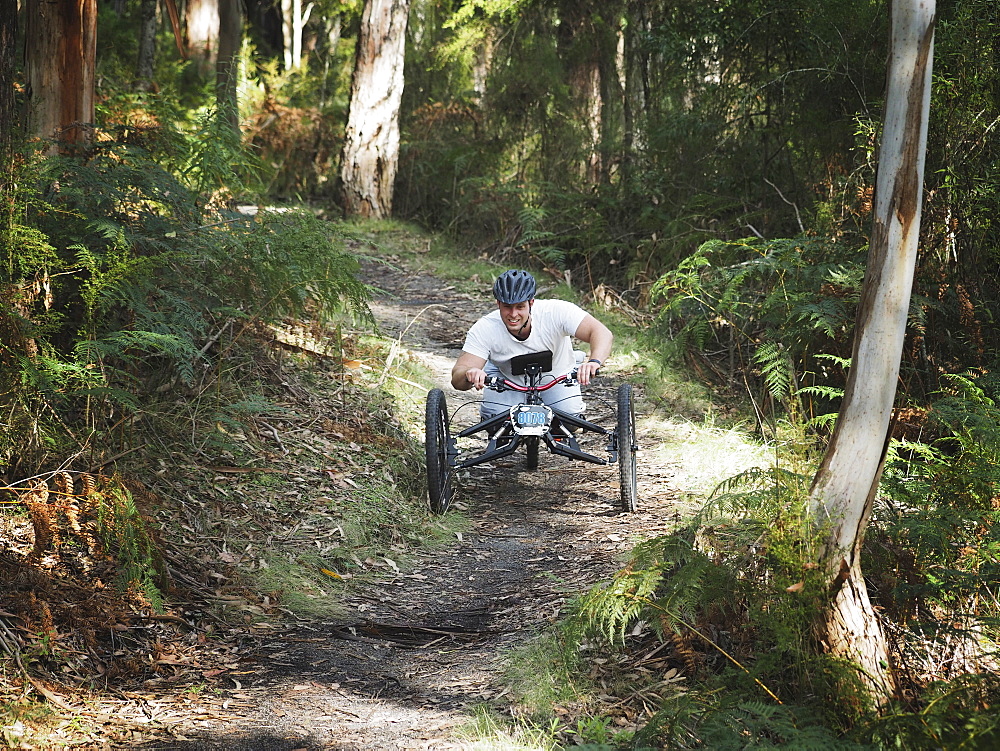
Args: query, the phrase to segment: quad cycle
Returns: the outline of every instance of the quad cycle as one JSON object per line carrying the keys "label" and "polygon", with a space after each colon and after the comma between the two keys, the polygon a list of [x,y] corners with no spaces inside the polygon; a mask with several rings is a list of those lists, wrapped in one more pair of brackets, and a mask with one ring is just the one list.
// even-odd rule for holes
{"label": "quad cycle", "polygon": [[[456,474],[460,471],[510,456],[524,448],[526,469],[538,469],[540,447],[544,445],[551,454],[600,465],[618,464],[620,484],[620,506],[623,511],[634,512],[637,506],[635,414],[631,384],[622,384],[617,388],[614,425],[610,429],[543,403],[541,394],[547,390],[576,384],[576,371],[556,377],[545,375],[551,368],[552,352],[545,351],[515,357],[511,362],[511,374],[525,377],[525,385],[497,376],[488,376],[485,387],[498,392],[512,390],[521,393],[522,399],[507,411],[452,434],[451,423],[454,415],[449,415],[445,394],[439,389],[430,390],[426,400],[425,437],[427,482],[431,511],[443,514],[449,507],[454,496]],[[607,437],[606,457],[589,453],[581,447],[577,436],[583,433],[592,433]],[[458,441],[485,433],[486,445],[480,452],[460,450]]]}

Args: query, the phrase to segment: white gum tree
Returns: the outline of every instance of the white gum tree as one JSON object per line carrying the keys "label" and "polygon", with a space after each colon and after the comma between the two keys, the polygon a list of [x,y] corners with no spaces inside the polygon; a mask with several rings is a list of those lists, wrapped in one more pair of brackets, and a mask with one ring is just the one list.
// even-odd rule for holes
{"label": "white gum tree", "polygon": [[349,112],[341,164],[342,197],[345,214],[384,219],[391,214],[394,182],[397,168],[399,147],[399,111],[403,88],[403,71],[409,0],[365,0],[357,46]]}
{"label": "white gum tree", "polygon": [[813,481],[810,499],[815,518],[826,534],[822,560],[830,579],[830,601],[816,628],[824,650],[857,666],[860,680],[877,703],[883,703],[896,689],[885,633],[869,599],[861,569],[860,553],[882,471],[897,383],[917,253],[930,96],[935,12],[935,0],[893,0],[891,6],[891,43],[888,65],[887,94],[875,192],[874,221],[869,256],[856,320],[852,363],[840,414],[827,452]]}

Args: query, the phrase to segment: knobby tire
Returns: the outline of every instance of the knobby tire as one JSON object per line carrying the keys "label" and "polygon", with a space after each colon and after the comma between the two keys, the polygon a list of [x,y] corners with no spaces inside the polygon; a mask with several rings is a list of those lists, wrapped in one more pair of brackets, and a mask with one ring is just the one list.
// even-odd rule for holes
{"label": "knobby tire", "polygon": [[617,429],[618,459],[620,479],[620,497],[622,510],[630,513],[636,511],[638,502],[636,472],[636,456],[635,419],[631,384],[621,384],[617,393]]}
{"label": "knobby tire", "polygon": [[537,470],[539,463],[539,445],[540,441],[537,436],[530,436],[526,438],[526,470]]}
{"label": "knobby tire", "polygon": [[444,393],[439,389],[434,389],[429,392],[426,403],[425,428],[426,469],[429,500],[432,512],[440,514],[446,512],[452,499],[451,472],[447,454],[450,436],[449,432],[447,406]]}

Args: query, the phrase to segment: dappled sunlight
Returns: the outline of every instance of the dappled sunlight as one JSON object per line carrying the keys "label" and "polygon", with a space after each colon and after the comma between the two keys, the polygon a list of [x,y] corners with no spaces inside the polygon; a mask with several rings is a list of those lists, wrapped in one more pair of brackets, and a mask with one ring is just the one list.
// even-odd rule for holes
{"label": "dappled sunlight", "polygon": [[[668,419],[652,416],[639,421],[638,432],[644,448],[643,463],[647,465],[666,465],[672,468],[672,484],[682,493],[706,497],[724,480],[752,468],[770,466],[775,460],[774,450],[748,440],[744,431],[696,424],[686,420]],[[663,436],[656,443],[644,440],[644,436]]]}

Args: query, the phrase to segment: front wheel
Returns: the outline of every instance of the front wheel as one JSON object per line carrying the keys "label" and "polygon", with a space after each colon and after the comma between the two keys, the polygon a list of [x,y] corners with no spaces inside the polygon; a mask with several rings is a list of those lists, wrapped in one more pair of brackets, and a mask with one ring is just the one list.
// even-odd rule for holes
{"label": "front wheel", "polygon": [[630,384],[621,384],[617,393],[617,438],[621,504],[622,510],[626,512],[635,512],[637,508],[636,455],[637,446],[635,435],[635,419],[632,395],[632,388]]}
{"label": "front wheel", "polygon": [[536,436],[528,436],[526,439],[526,469],[532,471],[538,469],[539,463],[539,438]]}
{"label": "front wheel", "polygon": [[449,507],[452,497],[453,489],[451,484],[452,470],[448,462],[448,449],[450,442],[447,407],[444,393],[439,389],[434,389],[429,392],[426,403],[425,428],[426,470],[430,509],[435,513],[444,513]]}

